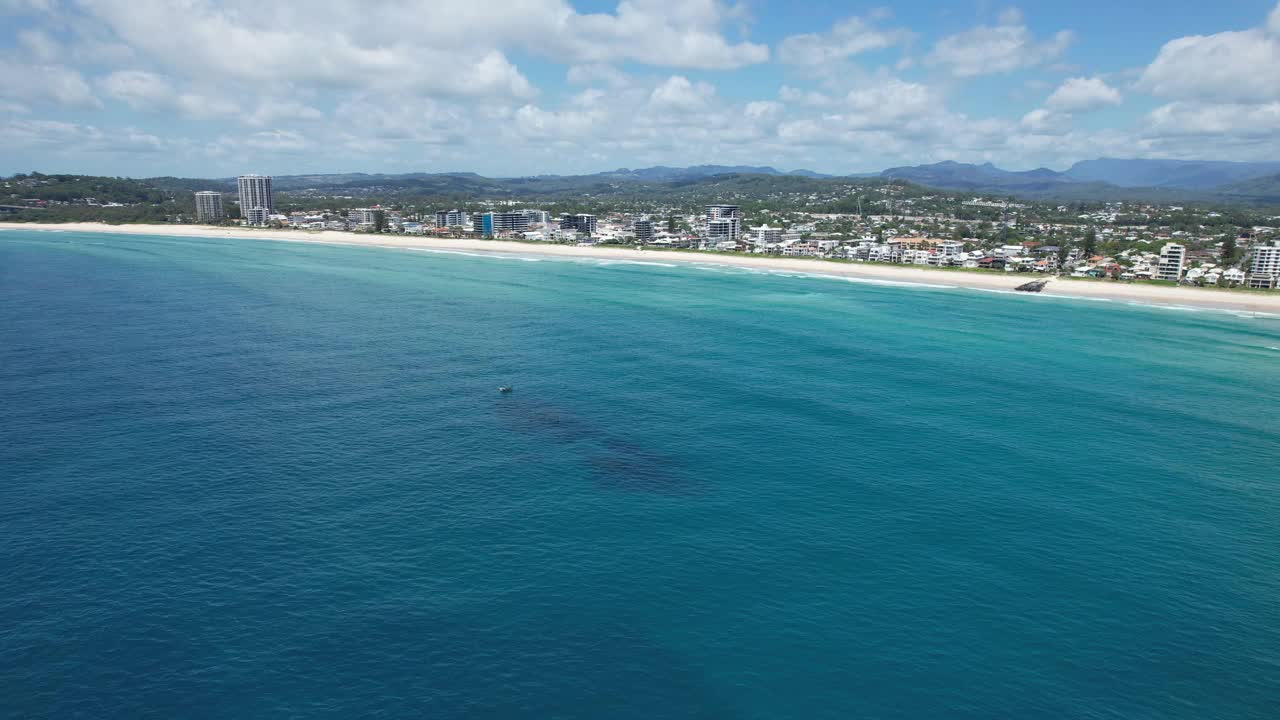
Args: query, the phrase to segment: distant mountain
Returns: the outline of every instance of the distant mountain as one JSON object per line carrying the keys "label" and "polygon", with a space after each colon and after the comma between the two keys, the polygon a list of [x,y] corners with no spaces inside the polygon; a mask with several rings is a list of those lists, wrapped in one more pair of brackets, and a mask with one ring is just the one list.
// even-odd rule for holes
{"label": "distant mountain", "polygon": [[904,180],[922,185],[948,189],[968,190],[976,192],[993,192],[1017,190],[1030,190],[1041,191],[1050,189],[1055,186],[1075,182],[1057,172],[1044,168],[1027,171],[1008,171],[1000,169],[989,163],[978,165],[948,161],[927,165],[891,168],[882,172],[881,178]]}
{"label": "distant mountain", "polygon": [[1216,192],[1228,199],[1242,202],[1257,203],[1274,203],[1280,200],[1280,174],[1273,174],[1249,179],[1216,188]]}
{"label": "distant mountain", "polygon": [[[827,175],[808,170],[781,171],[769,166],[702,165],[683,168],[663,166],[633,169],[623,168],[589,175],[552,175],[492,178],[468,172],[384,174],[351,173],[274,176],[277,191],[362,196],[417,195],[446,198],[655,196],[698,189],[751,193],[796,191],[806,182],[819,191],[826,181],[845,182],[856,180],[905,181],[921,187],[1003,197],[1061,201],[1135,201],[1159,203],[1222,202],[1280,205],[1280,162],[1238,163],[1227,162],[1104,159],[1080,162],[1064,173],[1045,168],[1009,172],[990,163],[972,164],[949,161],[926,165],[891,168],[877,174]],[[152,187],[172,192],[211,189],[234,192],[234,178],[199,180],[167,177],[151,179]]]}
{"label": "distant mountain", "polygon": [[820,179],[836,177],[835,176],[805,169],[797,169],[789,172],[788,175]]}
{"label": "distant mountain", "polygon": [[753,174],[758,175],[794,175],[815,178],[826,178],[831,176],[808,170],[797,170],[787,173],[768,166],[743,166],[700,165],[682,168],[659,166],[637,169],[620,168],[616,170],[596,174],[613,179],[623,179],[659,182],[687,180],[722,175]]}
{"label": "distant mountain", "polygon": [[1122,187],[1169,188],[1200,191],[1209,190],[1259,177],[1280,173],[1280,162],[1243,162],[1124,159],[1104,158],[1079,162],[1061,175],[1071,180],[1103,182]]}
{"label": "distant mountain", "polygon": [[1046,200],[1061,200],[1169,202],[1224,201],[1263,204],[1280,203],[1280,189],[1277,185],[1276,173],[1280,173],[1280,163],[1239,163],[1207,161],[1126,160],[1103,159],[1078,163],[1065,173],[1043,168],[1026,171],[1006,171],[988,163],[977,165],[949,161],[928,165],[892,168],[880,173],[883,178],[903,180],[927,187]]}

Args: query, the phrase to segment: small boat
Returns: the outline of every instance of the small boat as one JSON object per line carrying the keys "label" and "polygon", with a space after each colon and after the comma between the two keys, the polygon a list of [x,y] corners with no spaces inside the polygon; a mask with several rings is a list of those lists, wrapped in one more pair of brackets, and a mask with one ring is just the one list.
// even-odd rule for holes
{"label": "small boat", "polygon": [[500,393],[508,393],[512,392],[513,388],[509,386],[500,386],[498,389]]}

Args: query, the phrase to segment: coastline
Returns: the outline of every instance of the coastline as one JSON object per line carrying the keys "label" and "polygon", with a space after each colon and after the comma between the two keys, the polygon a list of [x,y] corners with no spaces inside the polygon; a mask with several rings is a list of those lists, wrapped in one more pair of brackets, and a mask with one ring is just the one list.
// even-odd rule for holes
{"label": "coastline", "polygon": [[[1026,274],[984,273],[876,263],[846,263],[815,259],[746,255],[738,256],[690,251],[641,250],[614,246],[581,246],[478,239],[399,235],[369,235],[344,232],[231,228],[184,225],[110,225],[98,223],[0,223],[0,230],[59,231],[198,238],[274,240],[334,245],[526,255],[696,265],[718,265],[774,272],[833,276],[853,279],[1009,292],[1032,277]],[[1043,294],[1060,297],[1127,302],[1159,306],[1171,306],[1280,314],[1280,292],[1236,292],[1216,289],[1054,279]]]}

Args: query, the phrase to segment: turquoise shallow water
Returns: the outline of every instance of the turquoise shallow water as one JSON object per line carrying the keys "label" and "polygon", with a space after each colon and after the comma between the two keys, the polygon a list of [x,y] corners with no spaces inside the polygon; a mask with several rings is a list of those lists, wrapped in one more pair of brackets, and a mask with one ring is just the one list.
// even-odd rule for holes
{"label": "turquoise shallow water", "polygon": [[1280,321],[948,290],[921,290],[710,269],[473,257],[389,250],[61,233],[2,232],[0,252],[0,714],[16,717],[854,718],[1275,718],[1280,692]]}

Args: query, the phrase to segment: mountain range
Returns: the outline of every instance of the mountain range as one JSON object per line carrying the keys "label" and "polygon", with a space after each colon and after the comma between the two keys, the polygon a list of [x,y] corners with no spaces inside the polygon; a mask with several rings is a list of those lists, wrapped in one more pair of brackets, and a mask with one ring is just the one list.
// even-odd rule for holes
{"label": "mountain range", "polygon": [[[739,178],[738,184],[755,191],[786,190],[799,191],[809,184],[818,192],[827,183],[851,180],[907,181],[924,187],[1003,197],[1063,201],[1140,201],[1160,203],[1203,202],[1280,205],[1280,162],[1243,162],[1103,159],[1080,161],[1064,172],[1045,168],[1023,171],[1006,171],[990,163],[971,164],[948,161],[933,164],[890,168],[880,173],[829,175],[807,170],[782,171],[768,166],[701,165],[683,168],[662,166],[635,169],[623,168],[588,175],[549,175],[489,178],[470,172],[383,174],[350,173],[274,176],[276,190],[366,194],[409,194],[464,197],[582,195],[655,195],[721,183],[730,178]],[[156,186],[171,190],[234,189],[234,178],[206,180],[154,178]]]}
{"label": "mountain range", "polygon": [[1163,201],[1183,201],[1206,200],[1264,203],[1280,202],[1280,162],[1242,162],[1118,159],[1105,158],[1079,162],[1063,172],[1042,168],[1026,171],[1007,171],[988,163],[977,165],[949,161],[926,165],[891,168],[880,173],[882,178],[903,180],[930,187],[1043,199],[1125,199]]}

